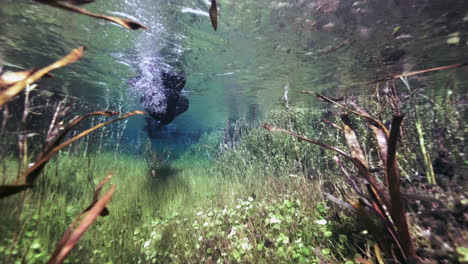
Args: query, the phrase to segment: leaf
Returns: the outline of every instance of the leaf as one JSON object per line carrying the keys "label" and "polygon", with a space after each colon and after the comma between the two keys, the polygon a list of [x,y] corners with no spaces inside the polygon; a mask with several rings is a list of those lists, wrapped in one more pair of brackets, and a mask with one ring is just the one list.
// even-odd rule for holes
{"label": "leaf", "polygon": [[343,165],[339,157],[335,156],[334,157],[335,162],[339,165],[339,166],[344,174],[347,178],[351,186],[354,190],[360,197],[364,197],[364,195],[361,190],[360,190],[358,185],[354,179],[354,178],[350,176],[350,175],[346,170]]}
{"label": "leaf", "polygon": [[353,164],[357,169],[360,175],[370,184],[369,189],[369,191],[374,197],[381,207],[384,205],[388,208],[390,208],[391,204],[390,203],[390,199],[388,194],[375,179],[371,173],[368,167],[365,166],[359,159],[355,158],[351,158],[351,161]]}
{"label": "leaf", "polygon": [[21,178],[26,180],[26,183],[33,183],[36,179],[39,173],[42,169],[45,164],[50,158],[63,148],[76,141],[82,138],[88,134],[106,125],[129,117],[134,115],[141,114],[145,114],[145,112],[137,110],[126,114],[122,116],[117,118],[97,125],[92,128],[86,130],[77,135],[63,143],[56,146],[43,155],[44,156],[25,172]]}
{"label": "leaf", "polygon": [[217,4],[216,0],[211,0],[211,5],[209,10],[209,14],[212,26],[215,31],[217,31],[218,21],[218,15]]}
{"label": "leaf", "polygon": [[[40,155],[38,159],[33,166],[32,166],[17,180],[16,185],[0,185],[0,199],[8,196],[22,191],[28,188],[34,187],[33,184],[49,159],[53,156],[59,151],[70,144],[92,132],[97,129],[108,124],[124,119],[137,114],[145,114],[145,112],[137,110],[126,114],[118,118],[99,124],[92,128],[84,131],[74,137],[63,143],[59,145],[59,140],[56,139],[47,150]],[[94,112],[84,116],[76,120],[64,130],[67,132],[74,126],[86,118],[90,116],[100,114],[110,116],[118,112],[106,111],[102,111],[98,112]],[[66,133],[62,133],[56,138],[63,138]],[[20,184],[21,182],[25,182],[25,184]]]}
{"label": "leaf", "polygon": [[[76,226],[77,219],[71,224],[69,228],[65,233],[48,262],[50,264],[55,264],[62,263],[67,255],[77,243],[82,236],[83,236],[85,232],[95,221],[110,200],[116,187],[114,184],[94,205],[88,212],[77,227],[74,229],[75,224]],[[79,216],[81,216],[81,212]]]}
{"label": "leaf", "polygon": [[[109,16],[93,13],[85,9],[81,8],[69,3],[65,3],[60,1],[48,0],[35,0],[35,1],[46,4],[66,10],[77,13],[85,15],[92,17],[109,21],[120,25],[128,29],[137,30],[142,28],[147,29],[145,26],[137,22],[130,20],[117,17]],[[79,1],[82,2],[87,2],[85,1]]]}
{"label": "leaf", "polygon": [[[356,211],[359,218],[363,224],[370,232],[378,242],[383,248],[388,250],[392,248],[384,238],[381,234],[381,228],[373,221],[371,216],[364,206],[362,206],[359,200],[354,201],[349,201]],[[387,228],[394,241],[399,249],[401,250],[401,246],[396,238],[393,230]],[[384,221],[385,228],[387,226]],[[379,214],[380,217],[380,213]]]}
{"label": "leaf", "polygon": [[[382,160],[383,166],[385,168],[386,168],[387,146],[388,148],[387,144],[389,133],[389,132],[386,128],[386,127],[374,121],[375,118],[370,119],[367,119],[369,122],[376,138],[377,142],[380,159]],[[364,115],[370,116],[365,110],[356,104],[351,102],[352,106],[360,113]],[[385,184],[387,187],[388,183],[388,179],[386,170],[384,170],[384,178]]]}
{"label": "leaf", "polygon": [[[389,217],[388,218],[388,214],[386,214],[381,202],[379,201],[378,197],[375,196],[375,193],[371,191],[369,186],[368,185],[369,192],[371,196],[372,207],[376,213],[380,221],[383,225],[387,231],[390,236],[391,236],[394,243],[397,247],[401,256],[400,259],[405,259],[406,261],[406,256],[401,244],[400,240],[396,232],[396,227]],[[390,248],[388,247],[384,247],[384,249],[388,250]],[[380,232],[375,235],[380,236]],[[391,254],[387,252],[387,255],[391,255]]]}
{"label": "leaf", "polygon": [[81,5],[91,3],[96,1],[94,0],[68,0],[69,3],[75,5]]}
{"label": "leaf", "polygon": [[[398,225],[394,226],[385,212],[384,205],[392,211],[394,206],[392,194],[390,192],[390,197],[386,197],[383,189],[375,181],[374,177],[370,173],[366,158],[365,157],[361,147],[354,132],[351,128],[349,118],[347,115],[341,115],[342,120],[345,125],[345,136],[347,143],[351,150],[352,157],[356,159],[355,165],[361,173],[371,184],[368,188],[372,198],[372,206],[379,216],[379,217],[401,252],[404,259],[406,259],[404,249],[405,245],[401,245],[400,237],[395,235],[395,230],[399,230]],[[379,130],[383,135],[384,131]],[[397,125],[397,126],[399,130],[399,125]]]}
{"label": "leaf", "polygon": [[[13,72],[5,72],[0,75],[0,89],[2,89],[15,84],[25,79],[38,70],[36,69],[30,69],[32,70]],[[48,73],[43,77],[52,77],[52,75]]]}
{"label": "leaf", "polygon": [[341,114],[341,120],[343,121],[344,125],[344,131],[345,137],[347,144],[351,151],[351,156],[360,160],[363,165],[368,168],[368,163],[364,153],[361,147],[358,139],[355,132],[354,131],[351,127],[349,116],[345,114]]}
{"label": "leaf", "polygon": [[394,116],[392,122],[392,126],[388,143],[387,169],[388,180],[388,184],[391,202],[390,214],[395,224],[402,247],[407,257],[414,256],[415,252],[412,244],[404,209],[401,200],[400,181],[400,177],[396,158],[396,154],[398,138],[401,123],[404,117],[405,116]]}
{"label": "leaf", "polygon": [[82,57],[84,53],[85,47],[82,46],[74,50],[66,56],[50,65],[44,68],[38,70],[33,73],[24,79],[5,89],[0,91],[0,106],[6,103],[10,99],[25,89],[27,85],[29,85],[33,83],[48,73],[48,72],[75,62],[81,57]]}
{"label": "leaf", "polygon": [[112,173],[110,172],[109,172],[98,185],[95,190],[94,196],[93,197],[93,201],[96,202],[98,200],[99,196],[100,193],[103,187],[112,177]]}
{"label": "leaf", "polygon": [[385,262],[383,260],[382,254],[380,249],[378,245],[379,244],[374,244],[374,251],[378,264],[385,264]]}
{"label": "leaf", "polygon": [[[101,181],[96,188],[95,193],[94,191],[93,201],[91,205],[83,211],[85,212],[90,210],[98,200],[99,199],[99,195],[104,185],[111,179],[112,175],[112,174],[110,171],[102,181],[101,179]],[[100,215],[101,216],[106,216],[110,214],[109,210],[106,208],[104,208]]]}
{"label": "leaf", "polygon": [[326,119],[323,119],[324,122],[329,124],[336,129],[341,130],[342,130],[344,129],[340,126]]}
{"label": "leaf", "polygon": [[[327,96],[326,98],[327,98],[336,102],[343,101],[346,99],[343,97],[335,98]],[[317,92],[309,91],[299,91],[298,93],[306,94],[315,95],[317,94]]]}
{"label": "leaf", "polygon": [[[380,229],[374,222],[369,214],[368,210],[363,206],[361,204],[359,200],[349,200],[348,202],[350,203],[355,210],[358,216],[363,224],[363,226],[371,232],[371,234],[379,234],[380,230]],[[381,237],[376,237],[376,238],[379,242],[384,242],[384,239]]]}
{"label": "leaf", "polygon": [[370,261],[362,258],[357,258],[356,261],[357,262],[361,264],[374,264]]}
{"label": "leaf", "polygon": [[[387,161],[386,159],[388,150],[387,141],[387,137],[384,131],[377,126],[373,125],[371,125],[371,127],[373,131],[376,138],[380,157],[383,163],[383,167],[386,168]],[[388,179],[385,171],[385,182],[388,186]]]}
{"label": "leaf", "polygon": [[32,187],[32,185],[28,184],[7,184],[3,185],[0,185],[0,198],[3,198],[20,192]]}

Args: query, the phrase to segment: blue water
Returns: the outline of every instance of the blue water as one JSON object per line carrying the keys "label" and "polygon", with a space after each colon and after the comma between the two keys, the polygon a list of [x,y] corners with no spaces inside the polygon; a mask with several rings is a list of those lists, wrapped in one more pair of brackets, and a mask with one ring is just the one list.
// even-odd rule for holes
{"label": "blue water", "polygon": [[[254,121],[270,110],[283,107],[286,85],[288,89],[288,103],[293,106],[321,107],[309,98],[296,92],[303,90],[321,91],[333,95],[366,94],[374,90],[375,86],[361,84],[364,82],[406,72],[468,61],[468,2],[463,0],[439,1],[357,1],[331,0],[307,1],[219,1],[219,29],[216,33],[211,27],[208,15],[209,1],[100,1],[86,6],[89,10],[134,19],[147,26],[148,30],[130,31],[104,21],[99,21],[28,1],[3,0],[0,4],[0,59],[6,69],[25,69],[40,65],[45,65],[81,45],[89,47],[83,59],[65,69],[57,70],[55,78],[40,83],[43,88],[60,96],[73,97],[94,109],[121,109],[127,111],[144,108],[139,97],[161,84],[151,83],[155,76],[148,69],[153,66],[159,71],[174,71],[186,75],[187,83],[182,93],[190,102],[189,110],[179,116],[152,141],[159,148],[171,147],[184,150],[203,133],[222,129],[229,121],[244,117]],[[125,143],[130,147],[145,138],[144,127],[146,122],[143,116],[129,120],[125,133]],[[429,93],[439,88],[445,73],[416,76],[413,83]],[[461,87],[467,83],[467,69],[451,70]],[[127,81],[141,72],[148,83],[132,88]]]}

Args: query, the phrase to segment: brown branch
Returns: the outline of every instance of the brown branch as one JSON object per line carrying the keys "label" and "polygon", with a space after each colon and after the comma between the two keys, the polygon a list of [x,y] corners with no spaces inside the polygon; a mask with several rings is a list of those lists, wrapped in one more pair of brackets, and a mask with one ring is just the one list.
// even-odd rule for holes
{"label": "brown branch", "polygon": [[59,60],[46,67],[36,71],[23,80],[18,82],[13,85],[6,88],[0,91],[0,106],[6,103],[10,99],[18,94],[23,90],[29,85],[33,83],[48,73],[48,72],[75,62],[81,57],[82,57],[84,53],[85,47],[79,47],[71,52],[66,56]]}
{"label": "brown branch", "polygon": [[[27,78],[33,74],[38,70],[36,69],[32,69],[30,70],[15,72],[5,72],[0,75],[0,89],[2,89],[15,84]],[[51,74],[47,74],[43,76],[46,77],[52,77],[52,75]]]}
{"label": "brown branch", "polygon": [[55,155],[58,151],[72,143],[80,139],[90,133],[106,125],[129,117],[138,114],[145,114],[145,112],[137,110],[126,114],[118,118],[99,124],[89,129],[84,131],[72,138],[63,143],[60,144],[53,148],[43,155],[43,157],[32,166],[28,169],[22,177],[22,179],[25,179],[25,182],[31,184],[35,181],[39,173],[50,158]]}
{"label": "brown branch", "polygon": [[15,194],[33,187],[33,185],[31,184],[3,184],[5,185],[0,185],[0,198],[8,197],[9,196],[13,194]]}
{"label": "brown branch", "polygon": [[136,30],[142,28],[147,30],[147,27],[137,22],[130,20],[117,17],[109,16],[93,13],[87,10],[68,3],[52,0],[34,0],[41,3],[46,4],[66,10],[77,13],[85,15],[99,19],[107,20],[120,25],[128,29]]}
{"label": "brown branch", "polygon": [[334,128],[339,130],[343,130],[343,127],[340,126],[334,123],[327,119],[323,119],[324,122],[329,124]]}
{"label": "brown branch", "polygon": [[60,112],[63,101],[60,101],[57,105],[48,130],[46,136],[46,143],[48,143],[53,139],[52,134],[53,131],[56,123],[59,112]]}
{"label": "brown branch", "polygon": [[[133,111],[115,119],[99,124],[89,129],[84,131],[63,143],[59,144],[59,140],[55,140],[47,150],[40,155],[38,159],[33,166],[32,166],[18,179],[14,185],[0,185],[0,199],[32,187],[35,181],[44,167],[51,157],[58,153],[61,149],[82,138],[88,134],[106,125],[129,117],[134,115],[141,114],[146,114],[142,111]],[[78,119],[74,121],[71,125],[67,127],[65,132],[67,132],[75,125],[81,121],[87,116],[96,115],[98,112],[94,112]],[[64,137],[65,133],[63,133],[57,137],[59,138]],[[101,114],[106,112],[100,112],[101,113]]]}
{"label": "brown branch", "polygon": [[387,136],[390,133],[383,123],[366,112],[364,111],[354,110],[350,109],[339,103],[336,100],[318,93],[307,91],[303,91],[300,93],[314,94],[321,100],[325,101],[326,102],[332,103],[336,105],[346,111],[357,115],[366,119],[372,123],[376,124],[378,127],[384,131]]}
{"label": "brown branch", "polygon": [[406,77],[415,75],[428,72],[443,70],[448,69],[463,67],[468,65],[468,63],[460,63],[462,64],[457,64],[445,66],[437,67],[423,70],[406,73],[401,74],[393,76],[390,76],[382,79],[371,81],[366,82],[365,84],[372,84],[380,82],[388,81],[393,79],[397,79],[402,77]]}
{"label": "brown branch", "polygon": [[338,148],[321,143],[322,142],[315,141],[299,135],[293,132],[283,129],[272,126],[271,124],[263,123],[261,126],[271,132],[281,132],[286,133],[305,141],[322,147],[328,149],[332,150],[348,158],[349,159],[351,159],[351,156],[346,152]]}

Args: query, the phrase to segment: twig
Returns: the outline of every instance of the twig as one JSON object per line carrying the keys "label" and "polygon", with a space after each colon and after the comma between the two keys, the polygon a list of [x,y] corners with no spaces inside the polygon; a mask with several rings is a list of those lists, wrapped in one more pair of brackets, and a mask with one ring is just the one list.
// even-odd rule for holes
{"label": "twig", "polygon": [[58,114],[60,112],[62,104],[62,101],[60,101],[57,105],[56,109],[54,113],[53,117],[46,135],[46,143],[50,143],[50,142],[52,139],[52,134],[51,136],[53,129],[54,129]]}
{"label": "twig", "polygon": [[384,78],[382,79],[371,81],[366,82],[365,84],[372,84],[380,82],[388,81],[394,79],[398,79],[398,78],[411,76],[423,73],[448,69],[463,67],[468,65],[468,63],[460,63],[462,64],[457,64],[445,66],[437,67],[424,70],[417,71],[406,73],[401,74]]}
{"label": "twig", "polygon": [[350,210],[354,210],[354,208],[348,203],[340,199],[335,197],[332,195],[328,193],[324,192],[325,197],[329,200],[345,208]]}
{"label": "twig", "polygon": [[59,60],[43,68],[36,71],[32,74],[26,78],[0,91],[0,106],[5,104],[10,99],[18,94],[23,90],[29,85],[33,83],[47,74],[51,71],[62,67],[75,62],[82,57],[84,53],[85,47],[79,47],[71,52],[67,55]]}
{"label": "twig", "polygon": [[122,18],[109,16],[93,13],[87,10],[68,3],[65,3],[61,1],[47,0],[35,0],[35,1],[46,4],[66,10],[73,12],[78,13],[99,19],[107,20],[120,25],[128,29],[136,30],[141,28],[146,29],[148,28],[137,22]]}
{"label": "twig", "polygon": [[0,130],[3,135],[5,132],[6,127],[8,119],[9,119],[9,110],[8,105],[3,105],[5,106],[1,106],[3,111],[3,118],[1,128],[1,130]]}

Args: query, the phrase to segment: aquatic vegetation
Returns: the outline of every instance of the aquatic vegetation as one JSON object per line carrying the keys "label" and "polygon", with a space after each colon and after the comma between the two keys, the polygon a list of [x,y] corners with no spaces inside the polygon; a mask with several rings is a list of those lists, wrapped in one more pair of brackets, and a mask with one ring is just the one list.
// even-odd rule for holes
{"label": "aquatic vegetation", "polygon": [[[361,108],[351,101],[349,104],[353,106],[355,110],[349,108],[329,98],[317,93],[318,98],[336,105],[346,112],[355,114],[369,121],[375,135],[379,157],[383,166],[384,178],[380,181],[374,176],[360,143],[351,125],[349,117],[345,114],[340,115],[344,127],[334,124],[332,125],[342,131],[351,153],[347,153],[341,149],[301,136],[289,130],[278,128],[266,123],[261,125],[270,132],[282,132],[305,141],[333,151],[349,160],[354,166],[359,175],[365,179],[365,185],[370,195],[364,195],[362,190],[358,190],[358,179],[352,179],[337,157],[335,159],[354,188],[359,197],[359,201],[353,202],[352,204],[360,218],[369,228],[385,253],[385,257],[397,256],[399,262],[412,263],[417,260],[413,246],[414,241],[410,238],[410,230],[406,218],[406,213],[403,207],[403,194],[400,188],[400,179],[396,151],[397,141],[403,116],[394,116],[390,133],[381,121],[370,115]],[[381,238],[382,230],[386,230],[394,243],[394,247]],[[347,204],[331,196],[327,195],[330,200],[348,208]],[[375,226],[372,217],[380,219],[382,227]],[[393,248],[398,248],[399,254],[392,253]],[[419,119],[415,119],[416,125]],[[428,163],[432,166],[430,159]],[[364,207],[368,207],[367,211]]]}
{"label": "aquatic vegetation", "polygon": [[40,154],[35,162],[26,170],[24,174],[17,178],[15,185],[0,185],[0,198],[8,196],[33,187],[33,185],[42,171],[45,165],[50,159],[53,156],[65,147],[78,140],[101,127],[111,123],[125,119],[136,114],[146,114],[142,111],[135,111],[109,121],[97,125],[89,129],[84,131],[62,143],[61,141],[71,129],[87,118],[96,115],[100,115],[111,116],[119,113],[107,111],[108,112],[97,112],[88,114],[75,120],[56,137],[44,151]]}
{"label": "aquatic vegetation", "polygon": [[275,197],[263,198],[255,198],[251,196],[241,199],[231,206],[216,208],[211,208],[207,211],[199,211],[193,215],[187,215],[177,212],[163,218],[157,218],[143,225],[141,229],[135,230],[133,241],[141,245],[142,261],[150,263],[202,263],[206,262],[223,263],[316,263],[322,261],[330,261],[336,263],[353,263],[354,251],[347,251],[349,246],[358,243],[362,243],[362,239],[347,236],[343,231],[354,224],[351,218],[332,219],[330,209],[323,203],[316,204],[308,197],[291,190]]}
{"label": "aquatic vegetation", "polygon": [[[34,215],[38,210],[31,209],[42,204],[37,226],[28,223],[13,256],[11,250],[3,251],[9,259],[47,259],[61,235],[58,230],[67,230],[67,225],[83,209],[76,205],[93,203],[88,191],[98,183],[94,177],[113,170],[113,183],[124,187],[125,191],[116,192],[108,207],[112,214],[103,221],[98,220],[67,257],[71,263],[142,262],[198,263],[203,261],[279,263],[285,262],[302,263],[325,261],[332,263],[362,263],[366,261],[377,263],[379,258],[388,261],[386,250],[373,235],[373,230],[383,230],[384,226],[375,221],[383,217],[369,211],[368,205],[354,202],[361,194],[347,184],[343,173],[354,179],[353,169],[343,161],[333,162],[334,153],[326,152],[286,135],[273,135],[253,124],[232,124],[233,128],[204,135],[198,144],[193,147],[194,155],[188,153],[175,162],[167,162],[167,154],[147,150],[138,152],[145,156],[133,157],[126,154],[98,152],[84,156],[79,152],[61,152],[44,170],[41,184],[29,194],[42,199],[28,199],[32,203],[23,212]],[[338,114],[315,112],[302,108],[292,108],[269,114],[266,121],[278,127],[286,127],[303,135],[319,137],[325,144],[332,144],[342,149],[346,149],[346,141],[341,140],[343,131],[332,127],[330,122],[338,126]],[[422,191],[411,187],[404,181],[403,200],[413,208],[420,202],[425,206],[420,217],[414,217],[409,209],[411,235],[427,244],[427,226],[435,223],[433,212],[446,212],[447,217],[459,217],[458,206],[428,210],[434,201]],[[374,132],[359,122],[352,127],[360,140],[360,145],[372,165],[370,169],[377,170],[380,165],[374,159],[378,154],[367,149],[378,147],[367,142],[367,136],[374,137]],[[348,205],[346,198],[352,199],[351,205],[357,208],[357,214],[331,200],[327,193]],[[412,160],[399,158],[399,165],[406,168]],[[378,174],[378,184],[383,184],[384,174],[381,170]],[[458,220],[446,220],[452,231]],[[362,200],[372,201],[372,197],[364,195]],[[320,122],[325,116],[330,123]],[[27,239],[26,234],[34,235],[32,239]],[[156,170],[156,177],[152,176],[151,170]],[[420,252],[418,241],[416,251]],[[440,198],[448,201],[453,198]],[[29,247],[31,251],[23,253]],[[348,117],[354,122],[353,116]]]}
{"label": "aquatic vegetation", "polygon": [[[27,259],[29,263],[45,263],[49,258],[51,253],[56,251],[50,262],[57,261],[64,256],[81,237],[84,231],[100,214],[105,215],[106,210],[105,206],[113,191],[115,184],[99,199],[99,194],[103,186],[110,180],[111,174],[107,175],[98,185],[93,178],[89,178],[90,172],[94,175],[105,174],[104,170],[114,169],[114,175],[122,175],[122,167],[117,167],[118,163],[108,162],[116,159],[113,154],[106,157],[101,156],[100,163],[111,165],[107,168],[98,164],[90,163],[93,158],[85,159],[80,155],[76,156],[62,152],[59,158],[51,161],[52,165],[45,167],[43,174],[46,176],[36,188],[25,194],[24,206],[21,216],[21,228],[19,232],[2,225],[3,234],[0,251],[3,260]],[[15,210],[7,210],[4,215],[3,223],[17,223]],[[13,196],[0,201],[3,208],[13,208],[17,203]],[[90,195],[90,189],[93,185],[97,185],[94,195]],[[125,187],[129,183],[121,180],[117,183]],[[91,229],[86,232],[96,232],[101,233],[102,229]],[[74,251],[80,251],[80,242],[71,253],[73,255]],[[118,214],[121,208],[117,207],[113,212]],[[83,162],[89,166],[75,166]],[[98,219],[95,225],[102,225]],[[87,237],[83,239],[82,243],[86,243]],[[55,244],[62,237],[60,244]],[[87,209],[82,205],[90,205]],[[67,177],[54,177],[58,175]],[[65,235],[61,234],[66,230]],[[69,227],[67,223],[72,223]],[[117,197],[122,196],[118,193]]]}
{"label": "aquatic vegetation", "polygon": [[[100,111],[87,114],[72,121],[52,138],[51,131],[60,129],[55,128],[55,114],[46,137],[48,145],[38,156],[34,163],[28,165],[28,136],[20,138],[19,145],[22,152],[23,166],[18,166],[20,170],[14,184],[4,184],[0,185],[0,198],[5,198],[34,187],[36,181],[50,159],[65,147],[104,126],[137,114],[146,114],[142,111],[135,111],[128,113],[109,121],[98,124],[74,136],[62,143],[69,132],[80,123],[90,117],[98,115],[112,117],[121,113],[110,111]],[[36,87],[31,85],[42,77],[49,74],[49,72],[75,62],[83,56],[85,48],[83,46],[73,50],[70,54],[42,69],[13,74],[13,81],[4,78],[8,76],[2,74],[0,96],[0,106],[4,112],[3,129],[9,117],[7,108],[3,109],[4,105],[11,99],[26,89],[23,117],[20,122],[27,125],[29,110],[29,93]],[[103,185],[109,181],[111,173],[96,188],[92,203],[78,215],[63,236],[48,263],[61,263],[85,232],[96,220],[99,215],[106,216],[109,212],[106,206],[112,196],[116,186],[112,186],[100,199],[99,195]],[[61,1],[38,1],[44,3],[87,15],[112,21],[130,29],[145,28],[140,24],[129,20],[95,14]],[[28,220],[21,220],[23,206],[27,202],[23,193],[18,204],[19,210],[17,222],[19,226],[26,225]],[[22,229],[17,227],[12,243],[12,249],[15,245]],[[30,245],[22,258],[26,258],[31,247]],[[73,2],[79,4],[89,3],[90,1]],[[3,183],[10,177],[5,177]]]}
{"label": "aquatic vegetation", "polygon": [[[284,132],[305,141],[336,152],[351,162],[362,177],[366,180],[371,200],[371,208],[377,212],[383,224],[391,235],[397,248],[399,247],[400,261],[407,262],[409,258],[414,258],[415,252],[413,248],[409,232],[401,199],[399,173],[396,160],[396,151],[397,139],[401,123],[403,116],[394,116],[392,123],[392,129],[389,133],[383,123],[361,110],[351,110],[349,111],[372,121],[379,145],[385,178],[385,183],[390,188],[388,192],[380,185],[371,173],[367,159],[362,149],[358,139],[354,131],[351,127],[349,118],[346,114],[341,116],[344,128],[344,134],[351,153],[349,154],[342,150],[301,136],[287,130],[276,128],[269,124],[261,124],[264,128],[271,132]],[[317,94],[319,98],[338,105],[347,111],[348,109],[323,95]],[[382,240],[379,240],[380,246],[390,250],[390,247]],[[363,215],[365,211],[359,208],[361,205],[357,201],[354,206]],[[375,229],[374,237],[378,238],[381,232]],[[385,208],[389,209],[392,219],[388,218]],[[366,199],[362,195],[360,199]]]}
{"label": "aquatic vegetation", "polygon": [[[90,12],[80,7],[95,0],[35,0],[37,2],[84,15],[62,28],[66,12],[52,8],[7,0],[13,7],[0,10],[8,32],[1,39],[6,60],[18,60],[18,65],[29,65],[29,58],[18,56],[15,52],[28,54],[40,66],[43,49],[30,45],[47,46],[51,56],[60,56],[64,50],[91,42],[90,58],[64,57],[63,66],[78,59],[82,62],[69,67],[71,73],[58,76],[55,87],[36,82],[57,67],[56,63],[39,70],[7,65],[22,70],[0,74],[0,157],[0,206],[2,213],[0,259],[6,263],[247,263],[456,263],[467,261],[466,190],[466,96],[463,84],[466,63],[413,71],[413,67],[445,65],[462,60],[465,14],[457,12],[467,6],[461,2],[433,13],[430,1],[423,7],[399,1],[387,2],[324,0],[287,2],[267,1],[133,1],[101,2],[104,10],[117,9],[112,14],[138,17],[153,29],[144,35],[113,36],[116,26],[96,31],[94,20],[90,24],[86,16],[110,21],[129,29],[147,28],[134,21]],[[163,111],[149,111],[160,123],[147,122],[146,134],[142,128],[143,118],[127,123],[129,117],[146,113],[132,110],[138,102],[122,91],[143,75],[147,79],[148,97],[136,97],[172,105]],[[184,91],[195,105],[178,120],[185,130],[161,141],[160,127],[187,110],[188,100],[178,95]],[[162,100],[154,100],[153,85],[165,80],[179,83],[169,89]],[[219,22],[218,3],[231,13],[225,17],[223,32],[211,33],[208,17],[215,32]],[[163,145],[173,140],[186,140],[183,154]],[[411,87],[406,77],[446,69],[455,69],[438,73],[437,77],[416,76]],[[316,89],[300,93],[316,95],[321,101],[308,102],[308,97],[296,93],[305,87]],[[129,82],[131,67],[138,63],[139,76]],[[185,78],[164,74],[182,71],[187,78],[187,91],[183,90]],[[102,197],[103,186],[112,181],[112,185]],[[414,20],[419,16],[427,16],[432,21]],[[439,62],[432,53],[443,53]],[[207,125],[216,115],[216,125]],[[13,22],[30,29],[21,30]],[[337,94],[336,99],[322,94]]]}

